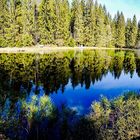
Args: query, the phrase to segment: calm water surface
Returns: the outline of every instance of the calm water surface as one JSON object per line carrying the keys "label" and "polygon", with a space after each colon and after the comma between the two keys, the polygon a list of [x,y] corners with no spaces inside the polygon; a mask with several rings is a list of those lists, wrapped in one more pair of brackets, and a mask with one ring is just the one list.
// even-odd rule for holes
{"label": "calm water surface", "polygon": [[128,91],[139,91],[140,87],[140,56],[133,51],[129,51],[101,50],[92,50],[90,51],[71,51],[46,54],[0,54],[0,99],[2,104],[9,97],[14,103],[20,98],[24,99],[25,98],[24,94],[21,94],[21,90],[25,90],[30,91],[33,85],[37,87],[34,88],[40,87],[44,91],[46,95],[49,95],[53,103],[59,108],[63,104],[64,104],[76,111],[80,114],[85,114],[89,112],[91,103],[96,100],[100,100],[102,96],[106,96],[107,98],[112,99]]}

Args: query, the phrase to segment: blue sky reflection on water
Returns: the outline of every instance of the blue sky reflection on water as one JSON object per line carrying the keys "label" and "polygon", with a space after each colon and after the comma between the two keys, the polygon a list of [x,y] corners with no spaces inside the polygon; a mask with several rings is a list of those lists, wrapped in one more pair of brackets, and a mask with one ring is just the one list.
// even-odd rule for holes
{"label": "blue sky reflection on water", "polygon": [[65,104],[69,107],[77,111],[79,115],[80,114],[84,114],[89,112],[91,103],[94,101],[98,101],[100,100],[102,95],[110,99],[112,99],[128,91],[139,91],[140,87],[140,79],[136,73],[135,71],[132,79],[130,75],[130,74],[125,75],[123,71],[119,79],[115,79],[113,75],[110,73],[103,77],[101,81],[97,81],[94,85],[92,83],[89,89],[86,89],[85,86],[81,87],[80,83],[74,90],[73,88],[70,80],[69,82],[65,88],[65,90],[63,94],[61,90],[60,90],[56,93],[51,94],[50,96],[55,105],[59,106],[60,108],[61,104]]}

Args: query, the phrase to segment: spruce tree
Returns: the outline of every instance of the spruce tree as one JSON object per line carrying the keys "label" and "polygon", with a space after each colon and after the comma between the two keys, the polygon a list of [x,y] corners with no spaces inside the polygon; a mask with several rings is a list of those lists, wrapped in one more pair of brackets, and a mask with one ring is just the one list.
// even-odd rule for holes
{"label": "spruce tree", "polygon": [[71,29],[72,33],[77,45],[83,45],[84,35],[84,22],[83,18],[82,3],[78,0],[74,0],[72,6],[72,17],[73,15],[72,20],[71,27],[72,25]]}
{"label": "spruce tree", "polygon": [[33,26],[32,27],[33,23],[33,16],[34,16],[33,12],[34,14],[33,9],[32,0],[22,0],[22,18],[21,16],[22,24],[22,35],[21,39],[22,43],[22,46],[31,46],[34,42],[32,34]]}
{"label": "spruce tree", "polygon": [[55,0],[42,0],[39,6],[39,13],[38,20],[39,40],[40,40],[39,43],[42,44],[50,44],[54,43],[55,35],[56,35],[55,32],[56,28],[55,30],[56,20],[56,5]]}
{"label": "spruce tree", "polygon": [[84,10],[84,42],[83,42],[85,46],[94,46],[95,44],[94,32],[95,30],[95,17],[94,8],[93,1],[91,0],[87,0],[86,6]]}
{"label": "spruce tree", "polygon": [[140,48],[140,20],[138,23],[138,29],[137,33],[136,46],[138,48]]}
{"label": "spruce tree", "polygon": [[16,35],[18,30],[16,24],[16,1],[12,0],[9,1],[8,12],[8,21],[7,25],[8,25],[5,29],[5,37],[7,44],[6,42],[7,46],[8,47],[12,47],[16,46]]}
{"label": "spruce tree", "polygon": [[122,12],[120,14],[118,11],[117,16],[117,21],[116,25],[117,31],[116,46],[119,47],[125,47],[125,21],[124,16]]}
{"label": "spruce tree", "polygon": [[99,7],[97,3],[96,2],[95,7],[95,23],[96,21],[95,28],[95,46],[98,47],[104,47],[105,45],[106,40],[105,39],[106,29],[105,28],[104,19],[105,17],[103,9],[101,5]]}
{"label": "spruce tree", "polygon": [[105,11],[104,9],[105,15],[104,23],[105,25],[105,46],[108,47],[112,47],[113,44],[112,43],[113,38],[112,31],[111,17],[112,16],[108,13],[107,12],[105,7],[104,6]]}
{"label": "spruce tree", "polygon": [[112,41],[111,42],[112,46],[116,46],[117,32],[116,24],[117,22],[117,17],[116,14],[111,23],[111,29],[112,37]]}
{"label": "spruce tree", "polygon": [[57,25],[56,29],[56,32],[55,41],[57,45],[66,45],[68,44],[68,40],[70,36],[70,13],[69,4],[68,0],[57,0],[56,16],[56,22],[57,20],[56,25]]}
{"label": "spruce tree", "polygon": [[8,18],[7,22],[8,22],[6,27],[5,30],[5,37],[7,46],[12,47],[16,47],[23,46],[22,44],[22,40],[21,38],[23,33],[22,32],[22,6],[21,0],[10,0],[8,3]]}
{"label": "spruce tree", "polygon": [[124,46],[129,47],[131,46],[131,41],[132,31],[131,24],[132,26],[131,19],[127,19],[125,33],[125,43],[126,45]]}
{"label": "spruce tree", "polygon": [[131,41],[133,43],[130,45],[134,48],[136,44],[137,32],[137,28],[138,30],[137,26],[137,22],[136,15],[134,15],[132,23],[132,28],[131,26],[132,30]]}
{"label": "spruce tree", "polygon": [[9,16],[8,11],[8,4],[7,0],[0,0],[0,47],[6,47],[7,46],[7,42],[5,36],[6,25],[7,27],[8,25],[8,18],[9,20],[8,14]]}

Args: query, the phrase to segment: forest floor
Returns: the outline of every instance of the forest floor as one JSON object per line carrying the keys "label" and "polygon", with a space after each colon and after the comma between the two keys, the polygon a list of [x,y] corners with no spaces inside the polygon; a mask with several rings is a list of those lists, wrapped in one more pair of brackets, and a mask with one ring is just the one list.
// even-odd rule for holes
{"label": "forest floor", "polygon": [[133,49],[125,48],[109,48],[97,47],[99,48],[95,47],[54,47],[40,46],[41,47],[35,46],[37,47],[24,47],[20,48],[16,47],[11,48],[9,47],[4,48],[0,48],[0,53],[46,53],[58,51],[62,51],[73,50],[78,50],[82,51],[83,50],[88,50],[86,49],[91,50],[96,50],[94,49],[99,50],[131,50]]}

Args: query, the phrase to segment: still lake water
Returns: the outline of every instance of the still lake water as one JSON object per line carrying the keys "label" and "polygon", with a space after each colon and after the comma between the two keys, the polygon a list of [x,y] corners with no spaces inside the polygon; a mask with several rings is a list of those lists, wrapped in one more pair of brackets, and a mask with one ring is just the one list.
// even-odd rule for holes
{"label": "still lake water", "polygon": [[8,97],[15,103],[19,98],[25,99],[25,96],[19,92],[24,89],[30,92],[31,86],[30,82],[39,87],[43,88],[46,95],[49,95],[53,103],[59,108],[63,103],[72,109],[77,111],[79,115],[86,114],[90,111],[90,106],[92,102],[100,100],[102,96],[106,96],[107,98],[112,99],[128,91],[140,91],[140,58],[139,54],[132,51],[105,50],[104,50],[85,50],[81,51],[69,51],[46,54],[0,54],[0,100],[3,104]]}

